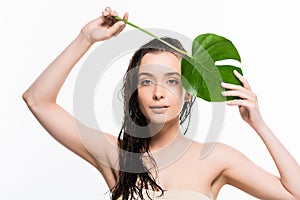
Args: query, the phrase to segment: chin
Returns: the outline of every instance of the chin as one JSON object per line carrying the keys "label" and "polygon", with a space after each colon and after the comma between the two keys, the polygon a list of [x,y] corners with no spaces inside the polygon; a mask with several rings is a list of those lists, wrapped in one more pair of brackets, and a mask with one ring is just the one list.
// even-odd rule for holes
{"label": "chin", "polygon": [[154,125],[163,125],[167,123],[167,120],[165,118],[161,119],[156,118],[152,118],[150,119],[148,124],[151,125],[149,124]]}
{"label": "chin", "polygon": [[147,124],[150,125],[164,125],[170,122],[178,121],[179,120],[178,116],[171,118],[167,117],[164,115],[162,116],[160,116],[150,117],[150,119],[148,118],[149,123]]}

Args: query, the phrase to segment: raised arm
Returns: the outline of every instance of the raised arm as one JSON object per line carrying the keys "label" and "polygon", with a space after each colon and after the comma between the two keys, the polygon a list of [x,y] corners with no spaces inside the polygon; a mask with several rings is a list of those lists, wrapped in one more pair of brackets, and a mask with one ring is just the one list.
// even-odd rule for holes
{"label": "raised arm", "polygon": [[229,91],[223,93],[224,96],[238,96],[242,98],[228,102],[229,105],[235,105],[239,106],[241,116],[258,134],[266,146],[276,165],[281,177],[277,177],[265,171],[258,167],[239,152],[235,150],[228,148],[225,149],[231,157],[231,160],[223,174],[227,183],[237,187],[261,199],[284,200],[300,200],[300,167],[296,161],[275,136],[266,124],[261,116],[258,107],[256,95],[252,92],[248,83],[244,77],[237,72],[234,72],[243,84],[244,87],[230,84],[223,84],[223,87],[229,89]]}
{"label": "raised arm", "polygon": [[[74,117],[56,103],[57,96],[65,80],[72,69],[78,61],[88,50],[95,42],[108,39],[118,34],[124,29],[125,25],[123,22],[116,22],[111,20],[113,16],[119,15],[108,7],[103,11],[101,16],[95,19],[84,26],[79,34],[71,43],[39,76],[23,94],[23,98],[30,110],[41,124],[49,133],[52,136],[59,142],[66,147],[86,160],[93,165],[96,166],[96,162],[82,142],[77,132],[74,121]],[[126,12],[124,19],[128,19],[128,15]]]}

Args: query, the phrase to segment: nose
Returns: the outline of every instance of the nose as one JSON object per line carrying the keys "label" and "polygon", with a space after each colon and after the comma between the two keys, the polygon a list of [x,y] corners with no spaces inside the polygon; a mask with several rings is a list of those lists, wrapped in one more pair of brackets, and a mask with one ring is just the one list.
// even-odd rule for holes
{"label": "nose", "polygon": [[155,83],[155,87],[153,93],[153,100],[158,100],[163,99],[165,98],[164,89],[162,85],[156,84]]}

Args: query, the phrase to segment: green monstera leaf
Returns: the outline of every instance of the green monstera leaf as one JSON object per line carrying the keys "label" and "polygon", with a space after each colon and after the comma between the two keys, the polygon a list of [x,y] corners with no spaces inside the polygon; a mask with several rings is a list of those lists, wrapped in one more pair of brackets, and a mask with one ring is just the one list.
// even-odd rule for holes
{"label": "green monstera leaf", "polygon": [[199,35],[193,40],[192,49],[192,55],[177,48],[144,29],[143,29],[128,21],[117,17],[113,17],[117,20],[123,21],[125,23],[157,39],[185,56],[183,58],[181,64],[182,74],[181,78],[183,86],[187,92],[204,100],[211,102],[221,102],[238,98],[236,97],[225,97],[220,94],[224,89],[221,85],[221,81],[238,85],[242,85],[242,83],[237,79],[233,73],[233,69],[242,74],[241,68],[230,65],[215,65],[216,61],[222,61],[232,59],[241,62],[241,59],[239,54],[232,42],[224,37],[210,33]]}
{"label": "green monstera leaf", "polygon": [[181,64],[182,70],[182,82],[185,89],[190,93],[207,101],[214,102],[220,102],[237,98],[235,97],[225,97],[220,94],[225,89],[221,87],[221,82],[225,82],[234,84],[241,85],[241,82],[237,79],[233,73],[233,70],[237,70],[238,72],[242,74],[242,70],[238,67],[229,65],[215,65],[216,61],[219,61],[231,59],[241,62],[240,56],[237,50],[231,41],[221,36],[212,33],[206,33],[198,36],[194,39],[192,47],[192,56],[185,56],[182,60]]}

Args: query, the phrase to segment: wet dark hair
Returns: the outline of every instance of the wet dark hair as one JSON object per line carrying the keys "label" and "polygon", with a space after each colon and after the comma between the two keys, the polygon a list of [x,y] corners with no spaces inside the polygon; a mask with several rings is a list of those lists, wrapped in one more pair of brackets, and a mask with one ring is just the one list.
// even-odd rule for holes
{"label": "wet dark hair", "polygon": [[[112,190],[112,200],[117,200],[120,196],[124,200],[133,199],[134,195],[138,195],[140,199],[144,199],[142,192],[145,189],[160,190],[163,196],[164,191],[156,182],[153,176],[149,170],[149,166],[145,164],[142,155],[146,155],[152,166],[151,168],[157,171],[157,167],[154,159],[149,152],[149,146],[151,138],[147,125],[147,120],[140,109],[138,99],[138,67],[144,55],[148,53],[165,52],[170,52],[179,57],[184,57],[182,55],[163,43],[156,39],[154,39],[149,42],[138,49],[132,57],[128,67],[127,72],[124,77],[123,82],[122,94],[124,99],[124,113],[123,124],[118,137],[119,155],[119,171],[117,183]],[[180,125],[188,118],[188,124],[190,121],[190,114],[192,106],[196,97],[192,97],[189,102],[185,102],[180,113]],[[162,39],[172,45],[181,50],[185,51],[180,42],[176,39],[164,37]],[[188,128],[184,131],[184,135]],[[149,195],[147,196],[151,199]]]}

